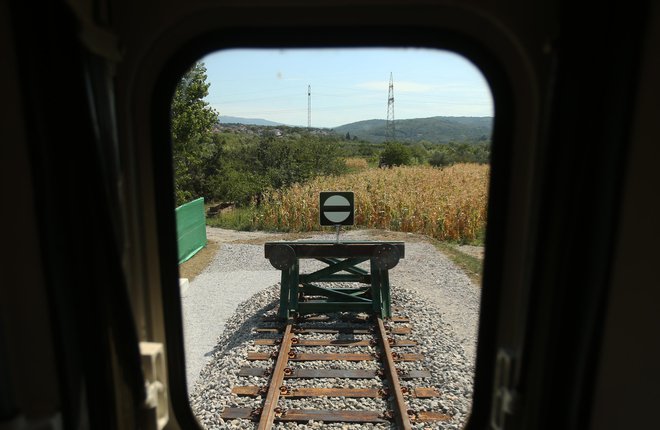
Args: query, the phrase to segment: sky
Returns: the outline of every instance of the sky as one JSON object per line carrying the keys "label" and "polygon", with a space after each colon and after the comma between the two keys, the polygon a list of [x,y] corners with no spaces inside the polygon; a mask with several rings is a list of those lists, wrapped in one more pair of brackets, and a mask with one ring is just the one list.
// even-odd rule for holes
{"label": "sky", "polygon": [[203,58],[210,87],[206,101],[223,116],[265,119],[293,126],[308,126],[308,86],[311,86],[311,127],[334,127],[367,119],[387,119],[389,80],[392,73],[394,88],[394,120],[438,116],[493,116],[493,102],[489,87],[480,71],[470,62],[463,57],[447,51],[410,48],[369,48],[327,49],[239,49],[219,51]]}

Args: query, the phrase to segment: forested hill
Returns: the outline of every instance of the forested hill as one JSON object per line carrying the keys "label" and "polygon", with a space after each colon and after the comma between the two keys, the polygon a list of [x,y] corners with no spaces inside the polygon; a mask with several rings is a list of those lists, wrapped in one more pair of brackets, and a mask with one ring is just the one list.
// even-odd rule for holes
{"label": "forested hill", "polygon": [[241,124],[248,125],[271,126],[279,126],[284,124],[275,122],[259,118],[248,118],[229,116],[225,116],[221,115],[223,116],[219,116],[218,121],[221,124]]}
{"label": "forested hill", "polygon": [[[425,118],[399,120],[395,121],[396,140],[403,142],[416,142],[424,140],[434,143],[446,143],[452,141],[465,141],[490,140],[493,117],[431,117]],[[350,137],[370,142],[379,143],[387,141],[386,120],[373,119],[348,124],[334,128],[335,133],[345,136],[348,132]]]}

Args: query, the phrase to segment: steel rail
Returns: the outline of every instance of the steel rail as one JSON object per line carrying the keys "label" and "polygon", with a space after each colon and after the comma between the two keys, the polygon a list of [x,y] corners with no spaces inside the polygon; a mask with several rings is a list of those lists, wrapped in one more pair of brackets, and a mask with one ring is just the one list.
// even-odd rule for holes
{"label": "steel rail", "polygon": [[411,422],[407,412],[408,410],[401,388],[401,386],[394,362],[394,358],[388,340],[388,334],[385,328],[382,318],[377,317],[377,322],[379,330],[379,338],[384,357],[383,362],[385,366],[385,374],[391,385],[391,392],[393,393],[395,418],[400,430],[412,430]]}
{"label": "steel rail", "polygon": [[[450,416],[439,412],[427,411],[415,411],[408,408],[404,396],[411,398],[429,398],[441,396],[440,391],[434,387],[402,387],[400,381],[406,379],[428,378],[432,375],[425,370],[398,373],[394,362],[424,360],[423,354],[397,354],[392,347],[413,345],[417,342],[404,339],[392,339],[391,335],[397,333],[410,333],[410,327],[386,326],[381,317],[371,318],[368,330],[360,330],[361,334],[374,334],[374,345],[379,345],[379,353],[302,353],[295,347],[310,346],[366,346],[364,341],[333,339],[327,340],[299,339],[295,333],[341,333],[343,329],[303,329],[294,325],[291,319],[283,326],[267,329],[258,327],[257,332],[285,333],[267,341],[256,340],[255,344],[269,344],[281,342],[278,350],[271,353],[248,352],[248,360],[275,360],[274,368],[262,368],[242,367],[239,376],[262,376],[270,379],[267,386],[233,386],[232,393],[239,396],[259,397],[266,395],[262,407],[254,408],[231,407],[223,408],[222,419],[246,419],[258,421],[258,430],[271,430],[275,422],[306,422],[310,420],[330,422],[381,423],[394,422],[397,429],[407,430],[412,428],[412,422],[416,423],[449,420]],[[278,406],[280,398],[300,398],[305,397],[385,397],[392,408],[386,411],[350,410],[285,409]],[[283,381],[293,378],[338,378],[361,379],[382,378],[388,385],[381,388],[317,387],[297,387],[295,383],[287,387]],[[375,360],[381,362],[382,368],[377,370],[289,368],[287,364],[298,361],[352,361]],[[397,317],[393,321],[407,322],[407,317]],[[314,316],[318,321],[324,317]]]}
{"label": "steel rail", "polygon": [[258,426],[258,430],[271,430],[275,419],[277,406],[280,395],[280,388],[283,384],[284,376],[284,370],[287,366],[288,362],[288,353],[291,345],[293,323],[290,319],[287,323],[283,336],[274,370],[272,374],[269,387],[260,418]]}

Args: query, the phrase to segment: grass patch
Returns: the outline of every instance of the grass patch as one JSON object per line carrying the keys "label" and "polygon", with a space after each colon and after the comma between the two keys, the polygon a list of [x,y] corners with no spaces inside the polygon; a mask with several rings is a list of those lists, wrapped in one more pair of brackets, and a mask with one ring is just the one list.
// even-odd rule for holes
{"label": "grass patch", "polygon": [[468,245],[481,246],[483,247],[485,243],[485,239],[486,229],[484,225],[477,233],[476,237],[474,239],[470,240],[461,241],[461,244]]}
{"label": "grass patch", "polygon": [[483,268],[483,263],[481,259],[465,253],[456,248],[456,245],[450,242],[447,242],[435,240],[431,240],[436,248],[447,256],[451,261],[462,269],[473,282],[481,287]]}

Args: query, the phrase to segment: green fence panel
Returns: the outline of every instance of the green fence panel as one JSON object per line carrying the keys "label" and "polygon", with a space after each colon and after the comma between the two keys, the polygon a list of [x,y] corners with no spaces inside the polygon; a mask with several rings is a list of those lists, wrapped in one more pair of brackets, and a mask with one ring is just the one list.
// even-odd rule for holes
{"label": "green fence panel", "polygon": [[184,204],[176,208],[177,237],[179,265],[193,256],[207,244],[205,216],[204,202],[204,198],[200,198]]}

